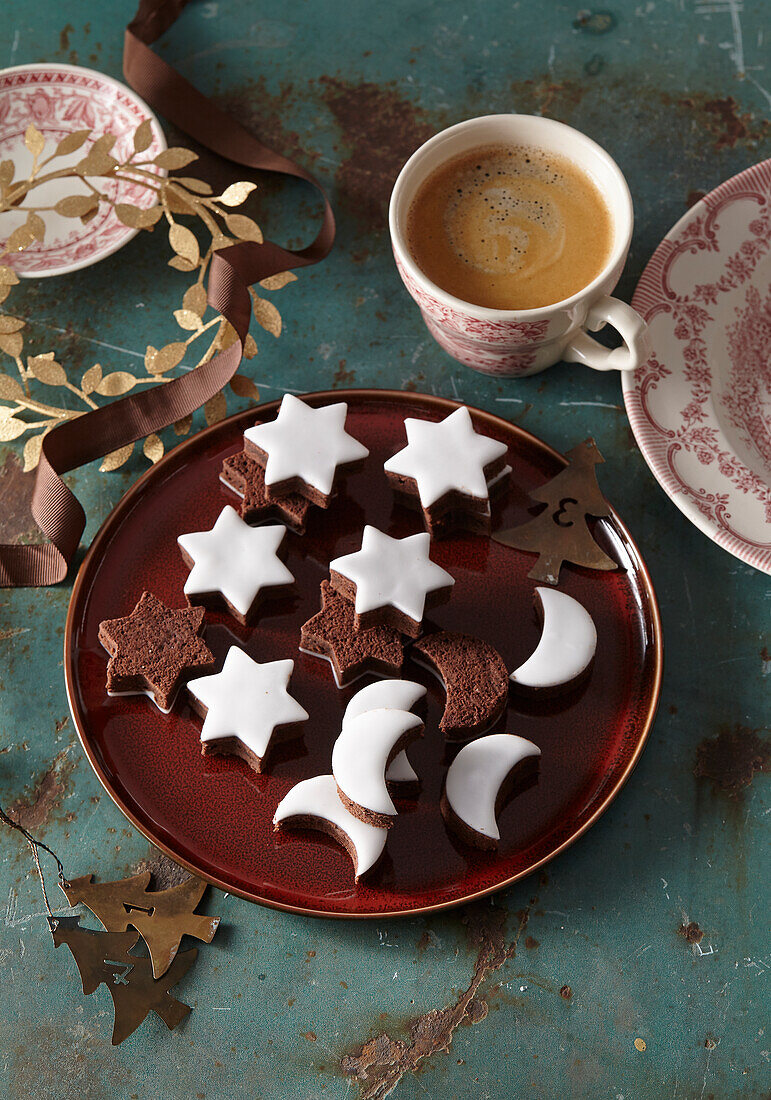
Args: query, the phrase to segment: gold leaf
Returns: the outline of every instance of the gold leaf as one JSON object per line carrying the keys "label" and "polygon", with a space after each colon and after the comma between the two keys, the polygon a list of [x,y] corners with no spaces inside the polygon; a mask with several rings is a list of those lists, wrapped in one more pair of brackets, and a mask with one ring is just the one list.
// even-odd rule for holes
{"label": "gold leaf", "polygon": [[256,187],[254,183],[242,181],[229,185],[219,198],[219,201],[226,206],[233,207],[237,206],[244,202],[248,196]]}
{"label": "gold leaf", "polygon": [[250,218],[244,215],[238,214],[228,214],[224,218],[228,231],[240,239],[254,241],[261,244],[264,238],[258,225]]}
{"label": "gold leaf", "polygon": [[174,423],[173,427],[176,435],[179,436],[183,436],[188,434],[192,426],[192,414],[189,414]]}
{"label": "gold leaf", "polygon": [[157,434],[151,433],[145,440],[143,446],[143,453],[152,463],[156,463],[164,454],[164,444]]}
{"label": "gold leaf", "polygon": [[175,256],[168,261],[168,265],[180,271],[187,273],[194,271],[197,266],[179,256]]}
{"label": "gold leaf", "polygon": [[218,331],[216,342],[216,347],[220,350],[226,349],[236,342],[238,338],[236,331],[231,324],[223,319]]}
{"label": "gold leaf", "polygon": [[23,347],[23,338],[20,332],[8,334],[0,334],[0,350],[13,358],[18,358],[21,354]]}
{"label": "gold leaf", "polygon": [[196,213],[194,201],[189,198],[183,191],[169,184],[165,189],[166,200],[171,213],[193,215]]}
{"label": "gold leaf", "polygon": [[281,317],[276,307],[270,302],[254,295],[253,307],[253,311],[255,318],[260,326],[266,331],[277,337],[280,335],[282,326]]}
{"label": "gold leaf", "polygon": [[34,237],[25,224],[16,228],[7,239],[5,247],[7,253],[21,252],[34,242]]}
{"label": "gold leaf", "polygon": [[118,449],[105,456],[99,468],[103,472],[114,471],[124,464],[130,458],[134,448],[133,442],[123,447]]}
{"label": "gold leaf", "polygon": [[116,371],[108,374],[103,377],[95,388],[97,393],[103,396],[118,396],[128,392],[136,385],[136,379],[134,375],[125,371]]}
{"label": "gold leaf", "polygon": [[124,225],[137,229],[148,228],[156,224],[162,215],[162,208],[159,204],[144,210],[131,204],[119,203],[114,206],[115,214]]}
{"label": "gold leaf", "polygon": [[185,177],[175,176],[173,182],[179,185],[194,193],[202,195],[212,195],[212,187],[206,181],[193,177]]}
{"label": "gold leaf", "polygon": [[194,266],[198,264],[200,256],[198,241],[192,231],[186,227],[178,224],[170,226],[169,237],[169,242],[174,252]]}
{"label": "gold leaf", "polygon": [[115,142],[115,135],[107,133],[97,139],[87,154],[85,158],[75,165],[75,171],[81,175],[90,175],[94,176],[107,175],[118,165],[118,161],[109,154]]}
{"label": "gold leaf", "polygon": [[13,288],[9,285],[0,283],[0,304],[7,298]]}
{"label": "gold leaf", "polygon": [[75,131],[65,136],[58,144],[54,156],[62,156],[70,154],[78,150],[90,135],[91,130],[87,129]]}
{"label": "gold leaf", "polygon": [[15,285],[19,283],[19,278],[10,266],[0,264],[0,285]]}
{"label": "gold leaf", "polygon": [[54,209],[57,213],[63,216],[72,218],[81,217],[94,209],[98,208],[98,197],[92,194],[86,195],[74,195],[68,196],[60,200],[55,204]]}
{"label": "gold leaf", "polygon": [[148,373],[154,375],[160,375],[178,365],[184,357],[187,348],[184,342],[179,341],[170,343],[158,350],[152,346],[148,346],[145,355],[145,367]]}
{"label": "gold leaf", "polygon": [[11,416],[0,421],[0,442],[9,442],[19,437],[30,426],[15,417]]}
{"label": "gold leaf", "polygon": [[243,356],[248,360],[253,359],[258,353],[258,347],[251,333],[247,333],[243,350]]}
{"label": "gold leaf", "polygon": [[240,397],[250,398],[255,401],[259,401],[259,392],[257,387],[253,380],[240,374],[235,374],[230,381],[230,387],[235,394]]}
{"label": "gold leaf", "polygon": [[42,432],[39,434],[29,437],[25,443],[23,450],[23,472],[28,472],[34,469],[38,464],[40,457],[43,439],[46,433]]}
{"label": "gold leaf", "polygon": [[228,247],[234,243],[233,239],[221,233],[217,233],[212,236],[212,242],[211,246],[214,251]]}
{"label": "gold leaf", "polygon": [[29,151],[35,158],[39,157],[45,147],[46,139],[33,123],[30,123],[27,128],[24,139],[25,145]]}
{"label": "gold leaf", "polygon": [[0,163],[0,187],[4,189],[12,183],[14,177],[15,167],[13,160],[5,160]]}
{"label": "gold leaf", "polygon": [[259,285],[263,288],[270,291],[281,289],[287,284],[297,280],[297,276],[292,271],[285,271],[274,275],[260,281]]}
{"label": "gold leaf", "polygon": [[147,150],[153,142],[152,121],[148,118],[142,121],[134,132],[133,141],[134,153],[141,153]]}
{"label": "gold leaf", "polygon": [[81,380],[81,389],[85,394],[89,394],[95,391],[102,378],[102,368],[100,364],[96,363],[85,371]]}
{"label": "gold leaf", "polygon": [[6,334],[18,332],[24,327],[25,323],[23,319],[4,314],[0,316],[0,334]]}
{"label": "gold leaf", "polygon": [[212,425],[217,423],[225,417],[227,412],[226,400],[223,392],[218,392],[204,404],[204,414],[207,425]]}
{"label": "gold leaf", "polygon": [[43,241],[45,234],[45,224],[42,218],[32,210],[28,215],[26,222],[26,227],[35,239],[39,241]]}
{"label": "gold leaf", "polygon": [[0,373],[0,398],[10,400],[17,400],[24,396],[22,387],[16,379],[6,374]]}
{"label": "gold leaf", "polygon": [[194,283],[185,292],[182,303],[183,309],[191,311],[202,318],[207,306],[207,293],[203,286],[199,283]]}
{"label": "gold leaf", "polygon": [[27,365],[37,380],[46,385],[57,386],[64,385],[67,381],[66,373],[59,363],[55,361],[53,352],[27,358]]}
{"label": "gold leaf", "polygon": [[178,147],[173,147],[165,150],[160,153],[154,158],[153,163],[159,167],[166,170],[174,170],[182,168],[194,161],[198,159],[197,155],[189,149]]}
{"label": "gold leaf", "polygon": [[200,316],[191,310],[185,309],[173,310],[173,314],[178,325],[183,329],[189,331],[194,331],[200,328],[202,324]]}
{"label": "gold leaf", "polygon": [[110,132],[106,132],[96,140],[91,148],[90,152],[95,151],[100,154],[109,154],[116,141],[116,136]]}

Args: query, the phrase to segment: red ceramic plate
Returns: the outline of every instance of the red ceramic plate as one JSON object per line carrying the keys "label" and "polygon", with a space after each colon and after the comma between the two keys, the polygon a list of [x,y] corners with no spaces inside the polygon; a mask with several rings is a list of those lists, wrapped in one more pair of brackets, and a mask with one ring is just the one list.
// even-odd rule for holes
{"label": "red ceramic plate", "polygon": [[[444,399],[391,391],[340,391],[309,396],[312,405],[344,400],[349,404],[348,428],[372,453],[363,471],[351,477],[328,511],[314,510],[304,537],[289,534],[288,564],[296,579],[297,595],[266,607],[256,628],[243,628],[227,615],[207,613],[206,640],[220,659],[235,640],[259,661],[293,657],[292,693],[311,715],[302,735],[276,749],[268,774],[257,775],[235,757],[202,758],[199,742],[200,722],[183,700],[165,717],[143,696],[109,698],[105,691],[106,656],[96,638],[100,620],[128,613],[145,588],[172,606],[182,606],[185,569],[175,541],[180,532],[210,528],[223,505],[235,499],[219,481],[221,460],[239,449],[244,428],[276,416],[276,402],[232,417],[179,445],[127,492],[99,531],[78,574],[70,604],[65,641],[65,671],[71,708],[85,752],[108,793],[140,832],[182,864],[219,887],[264,904],[314,915],[370,918],[449,907],[499,889],[548,861],[587,829],[615,797],[639,757],[655,713],[661,678],[661,626],[651,581],[634,544],[618,517],[597,523],[596,536],[622,567],[611,574],[564,566],[560,588],[586,604],[598,626],[598,652],[586,687],[555,704],[511,702],[495,729],[517,732],[542,748],[539,782],[508,803],[499,816],[502,841],[496,853],[470,850],[447,833],[438,807],[448,756],[438,726],[444,699],[440,683],[407,658],[403,675],[427,683],[426,736],[409,751],[423,784],[417,799],[403,800],[380,865],[368,881],[355,885],[350,858],[333,841],[313,831],[273,834],[272,817],[278,802],[294,782],[330,770],[331,751],[347,700],[367,679],[339,691],[327,662],[298,652],[300,625],[319,608],[319,587],[332,557],[357,549],[365,521],[400,537],[420,529],[419,516],[395,503],[381,463],[404,444],[404,416],[441,419],[458,406]],[[430,614],[436,626],[476,634],[493,643],[511,669],[528,657],[539,637],[529,572],[535,558],[470,534],[434,543],[431,556],[457,578],[451,600]],[[513,472],[510,491],[494,508],[494,526],[511,526],[529,518],[527,492],[554,476],[565,463],[558,453],[523,430],[484,411],[472,413],[478,429],[507,443]]]}

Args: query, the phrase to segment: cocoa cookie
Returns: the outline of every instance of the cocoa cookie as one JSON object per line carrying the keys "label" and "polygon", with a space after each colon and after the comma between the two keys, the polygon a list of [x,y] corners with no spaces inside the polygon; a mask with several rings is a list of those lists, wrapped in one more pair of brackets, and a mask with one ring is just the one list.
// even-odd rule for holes
{"label": "cocoa cookie", "polygon": [[423,638],[413,645],[412,654],[437,672],[444,683],[446,694],[445,708],[439,726],[448,739],[461,740],[474,736],[488,729],[502,714],[506,705],[508,692],[508,672],[502,658],[489,643],[473,636],[455,632],[438,632]]}
{"label": "cocoa cookie", "polygon": [[379,625],[387,625],[412,637],[419,635],[425,610],[448,599],[455,578],[429,559],[430,535],[423,533],[396,539],[367,524],[364,529],[361,550],[333,559],[330,563],[330,583],[334,589],[354,604],[356,628],[365,629]]}
{"label": "cocoa cookie", "polygon": [[397,812],[387,787],[386,774],[390,763],[414,740],[423,733],[423,722],[411,712],[390,708],[381,708],[364,713],[344,724],[332,750],[332,771],[342,803],[352,815],[371,825],[388,828],[392,825]]}
{"label": "cocoa cookie", "polygon": [[191,569],[183,589],[190,604],[214,607],[224,604],[238,621],[244,624],[251,622],[261,601],[267,597],[275,597],[286,594],[295,579],[279,556],[287,529],[282,525],[251,527],[228,505],[223,508],[212,529],[181,535],[177,540],[183,559]]}
{"label": "cocoa cookie", "polygon": [[339,403],[315,408],[287,393],[282,400],[278,415],[274,421],[256,425],[244,432],[244,450],[264,469],[265,485],[271,498],[296,492],[322,508],[327,508],[338,475],[359,468],[370,452],[359,441],[345,431],[347,403]]}
{"label": "cocoa cookie", "polygon": [[145,590],[130,615],[100,622],[98,634],[99,641],[110,656],[107,666],[107,691],[108,695],[147,694],[163,713],[170,711],[179,688],[194,672],[213,670],[215,662],[212,654],[200,636],[204,619],[204,610],[200,608],[171,609],[150,593]]}
{"label": "cocoa cookie", "polygon": [[490,532],[490,490],[503,488],[511,468],[506,465],[507,446],[475,431],[469,411],[464,405],[438,423],[424,420],[407,418],[404,423],[409,444],[383,464],[389,481],[402,501],[421,507],[426,528],[434,538],[443,538],[459,528],[486,535]]}
{"label": "cocoa cookie", "polygon": [[279,497],[272,496],[266,488],[263,468],[244,451],[224,459],[219,479],[242,498],[239,508],[240,515],[249,524],[259,524],[269,520],[277,520],[298,534],[304,534],[307,513],[311,505],[310,501],[296,492]]}
{"label": "cocoa cookie", "polygon": [[399,633],[388,627],[376,627],[366,630],[357,630],[353,605],[333,590],[328,580],[321,583],[322,609],[302,626],[300,648],[302,652],[326,658],[331,663],[337,685],[341,687],[365,672],[377,672],[386,676],[397,676],[403,664],[403,647]]}

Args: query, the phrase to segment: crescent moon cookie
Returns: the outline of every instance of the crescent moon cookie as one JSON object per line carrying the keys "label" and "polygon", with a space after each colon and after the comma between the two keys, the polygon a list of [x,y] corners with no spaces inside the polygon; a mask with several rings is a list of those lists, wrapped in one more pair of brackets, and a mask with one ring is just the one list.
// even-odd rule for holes
{"label": "crescent moon cookie", "polygon": [[146,694],[163,713],[169,713],[180,686],[193,672],[212,670],[215,664],[213,656],[200,635],[203,628],[204,612],[202,608],[170,609],[150,592],[144,591],[130,615],[99,623],[98,639],[110,656],[107,666],[107,694],[111,696],[135,694]]}
{"label": "crescent moon cookie", "polygon": [[333,589],[354,603],[357,629],[366,629],[379,625],[387,625],[413,638],[419,635],[425,610],[447,599],[455,582],[452,576],[429,558],[430,534],[424,533],[396,539],[367,524],[364,529],[361,550],[333,559],[330,563],[330,582]]}
{"label": "crescent moon cookie", "polygon": [[424,724],[416,715],[404,711],[382,708],[363,713],[345,724],[333,747],[332,756],[332,770],[342,803],[356,817],[372,825],[386,828],[390,827],[397,812],[386,785],[385,774],[389,763],[413,740],[422,735]]}
{"label": "crescent moon cookie", "polygon": [[370,452],[366,447],[345,431],[347,403],[338,403],[316,408],[308,405],[291,394],[284,394],[276,420],[265,424],[258,424],[244,432],[245,452],[264,468],[265,485],[270,499],[295,492],[323,508],[327,508],[338,471],[350,472],[361,465]]}
{"label": "crescent moon cookie", "polygon": [[511,674],[511,680],[517,687],[536,690],[552,690],[573,684],[589,671],[596,651],[597,633],[592,617],[579,601],[564,593],[551,588],[537,587],[534,596],[536,610],[542,622],[542,632],[538,645],[530,657]]}
{"label": "crescent moon cookie", "polygon": [[[409,711],[426,695],[426,688],[415,681],[387,679],[367,685],[351,697],[345,711],[342,722],[343,728],[352,720],[367,712],[382,708]],[[406,751],[402,750],[392,761],[386,771],[386,781],[397,783],[417,783],[419,778],[408,759]]]}
{"label": "crescent moon cookie", "polygon": [[201,737],[203,755],[231,753],[241,758],[256,772],[262,771],[264,759],[275,736],[287,736],[298,724],[308,719],[308,713],[287,691],[294,664],[290,659],[263,663],[254,662],[239,646],[230,647],[221,673],[191,680],[187,686],[193,709],[204,719]]}
{"label": "crescent moon cookie", "polygon": [[448,826],[465,842],[478,848],[490,850],[497,847],[500,835],[496,817],[501,806],[526,763],[536,767],[542,751],[531,742],[519,736],[504,733],[484,736],[464,746],[457,755],[447,771],[441,805],[443,815]]}
{"label": "crescent moon cookie", "polygon": [[266,596],[284,595],[295,578],[278,555],[287,531],[283,524],[250,528],[230,505],[225,505],[211,530],[180,535],[177,540],[184,561],[192,568],[183,587],[189,603],[210,607],[224,603],[236,619],[243,624],[251,623],[259,603]]}
{"label": "crescent moon cookie", "polygon": [[444,631],[426,636],[414,644],[411,654],[417,659],[421,659],[442,678],[446,692],[446,703],[439,727],[449,740],[462,740],[477,735],[490,727],[501,715],[506,707],[509,683],[507,666],[496,650],[487,642],[470,635]]}
{"label": "crescent moon cookie", "polygon": [[311,506],[310,501],[296,493],[274,498],[268,496],[262,467],[244,451],[224,459],[219,480],[241,498],[239,510],[241,516],[248,524],[258,524],[273,520],[281,522],[298,534],[304,534],[307,513]]}
{"label": "crescent moon cookie", "polygon": [[405,418],[408,445],[385,462],[384,466],[389,482],[405,503],[422,507],[425,528],[434,537],[444,537],[460,527],[485,535],[490,533],[490,489],[503,486],[510,469],[506,464],[507,445],[475,432],[469,410],[464,405],[438,423],[419,419]]}
{"label": "crescent moon cookie", "polygon": [[297,783],[278,805],[273,820],[275,832],[282,828],[308,828],[320,830],[333,837],[347,850],[354,864],[356,882],[374,867],[382,855],[386,844],[387,830],[373,826],[353,815],[345,808],[338,795],[337,785],[332,775],[319,775]]}

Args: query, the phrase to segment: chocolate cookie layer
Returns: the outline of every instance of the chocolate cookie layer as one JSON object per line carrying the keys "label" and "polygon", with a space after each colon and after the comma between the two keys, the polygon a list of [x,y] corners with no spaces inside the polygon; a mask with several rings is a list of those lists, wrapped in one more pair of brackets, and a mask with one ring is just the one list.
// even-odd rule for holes
{"label": "chocolate cookie layer", "polygon": [[338,686],[343,686],[365,672],[372,671],[388,676],[398,675],[403,663],[403,646],[399,633],[389,627],[381,626],[366,630],[356,630],[354,605],[333,590],[328,580],[321,582],[322,609],[302,626],[300,649],[310,654],[327,658],[332,665]]}
{"label": "chocolate cookie layer", "polygon": [[219,479],[242,498],[239,510],[241,516],[246,522],[254,524],[270,520],[277,520],[284,523],[298,534],[304,533],[307,513],[312,504],[309,500],[295,493],[278,497],[268,491],[265,485],[263,468],[244,451],[224,459]]}
{"label": "chocolate cookie layer", "polygon": [[471,737],[488,729],[503,713],[508,698],[508,672],[502,658],[488,642],[470,635],[451,632],[436,632],[413,644],[412,653],[417,659],[421,658],[439,674],[445,685],[446,701],[440,727],[448,739],[458,740]]}

